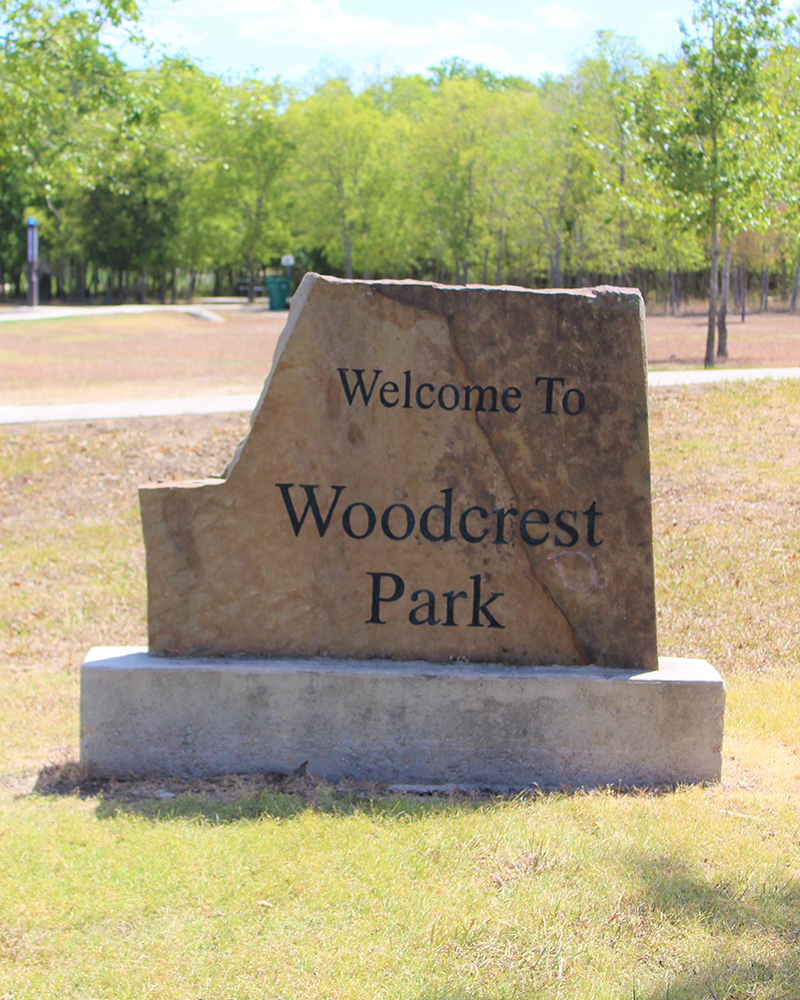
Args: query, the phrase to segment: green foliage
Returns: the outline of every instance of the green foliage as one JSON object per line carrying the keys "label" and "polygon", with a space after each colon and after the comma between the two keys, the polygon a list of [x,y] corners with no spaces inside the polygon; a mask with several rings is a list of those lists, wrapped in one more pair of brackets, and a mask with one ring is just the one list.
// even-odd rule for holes
{"label": "green foliage", "polygon": [[660,64],[653,68],[642,88],[639,109],[646,139],[652,148],[646,162],[657,170],[663,182],[680,196],[679,209],[681,222],[706,229],[717,222],[735,231],[758,226],[764,192],[771,188],[774,177],[765,170],[765,158],[755,155],[768,112],[763,103],[762,68],[765,44],[776,41],[779,34],[779,0],[702,0],[696,4],[692,30],[681,24],[683,59],[679,65]]}
{"label": "green foliage", "polygon": [[317,246],[321,246],[332,263],[342,268],[347,277],[352,277],[354,266],[367,270],[380,241],[380,230],[376,231],[374,223],[391,182],[388,174],[391,165],[378,154],[388,135],[388,127],[368,95],[355,96],[344,80],[334,79],[321,86],[306,100],[294,103],[287,114],[287,128],[297,150],[302,151],[293,164],[291,183],[300,231]]}

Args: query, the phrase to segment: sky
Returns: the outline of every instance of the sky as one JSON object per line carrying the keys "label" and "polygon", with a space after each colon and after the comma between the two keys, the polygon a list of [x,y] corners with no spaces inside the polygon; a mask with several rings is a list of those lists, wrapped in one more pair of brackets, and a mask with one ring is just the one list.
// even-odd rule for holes
{"label": "sky", "polygon": [[197,59],[206,71],[236,77],[252,74],[270,80],[279,75],[284,81],[307,87],[331,69],[350,71],[356,85],[386,72],[420,72],[454,55],[503,75],[520,75],[536,81],[543,73],[562,73],[591,45],[596,31],[607,29],[634,37],[649,55],[674,52],[679,42],[678,17],[690,20],[691,0],[566,0],[562,2],[509,0],[346,0],[144,0],[144,30],[155,49],[173,55],[183,49]]}

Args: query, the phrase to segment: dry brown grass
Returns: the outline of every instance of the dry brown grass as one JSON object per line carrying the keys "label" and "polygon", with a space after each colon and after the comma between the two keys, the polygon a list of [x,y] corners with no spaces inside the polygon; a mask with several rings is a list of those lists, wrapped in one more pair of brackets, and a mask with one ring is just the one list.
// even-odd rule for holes
{"label": "dry brown grass", "polygon": [[798,616],[800,587],[800,383],[790,382],[737,385],[674,393],[651,393],[651,432],[654,530],[656,556],[660,654],[705,657],[723,672],[799,668]]}
{"label": "dry brown grass", "polygon": [[0,429],[0,705],[0,774],[8,782],[30,774],[47,764],[77,758],[77,715],[79,667],[88,648],[102,643],[146,644],[144,555],[138,511],[137,488],[139,482],[219,474],[247,429],[249,417],[236,415]]}

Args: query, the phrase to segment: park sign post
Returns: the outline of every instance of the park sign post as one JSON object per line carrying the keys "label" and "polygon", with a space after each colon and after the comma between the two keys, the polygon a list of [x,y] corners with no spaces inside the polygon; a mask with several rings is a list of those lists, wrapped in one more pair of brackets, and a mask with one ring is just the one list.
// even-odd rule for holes
{"label": "park sign post", "polygon": [[38,296],[38,229],[36,217],[29,217],[27,221],[27,306],[34,307],[39,305]]}
{"label": "park sign post", "polygon": [[295,262],[295,257],[291,254],[284,254],[281,259],[281,264],[287,268],[287,278],[291,291],[291,269]]}
{"label": "park sign post", "polygon": [[328,780],[350,777],[406,783],[494,788],[709,780],[719,777],[724,686],[705,661],[657,659],[643,309],[638,291],[607,288],[557,291],[338,280],[307,274],[296,294],[250,429],[222,479],[142,486],[140,499],[147,560],[149,650],[93,650],[82,674],[82,758],[95,773],[162,771],[193,774],[251,770],[290,770],[303,761]]}

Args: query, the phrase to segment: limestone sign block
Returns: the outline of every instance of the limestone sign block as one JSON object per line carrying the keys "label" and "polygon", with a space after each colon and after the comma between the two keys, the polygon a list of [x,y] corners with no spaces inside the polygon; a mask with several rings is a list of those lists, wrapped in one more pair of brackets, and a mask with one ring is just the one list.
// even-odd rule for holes
{"label": "limestone sign block", "polygon": [[657,668],[643,306],[638,291],[604,288],[549,292],[508,287],[451,287],[407,281],[347,281],[307,274],[297,293],[247,436],[221,479],[144,485],[140,497],[147,560],[149,651],[161,655],[247,655],[606,667]]}

